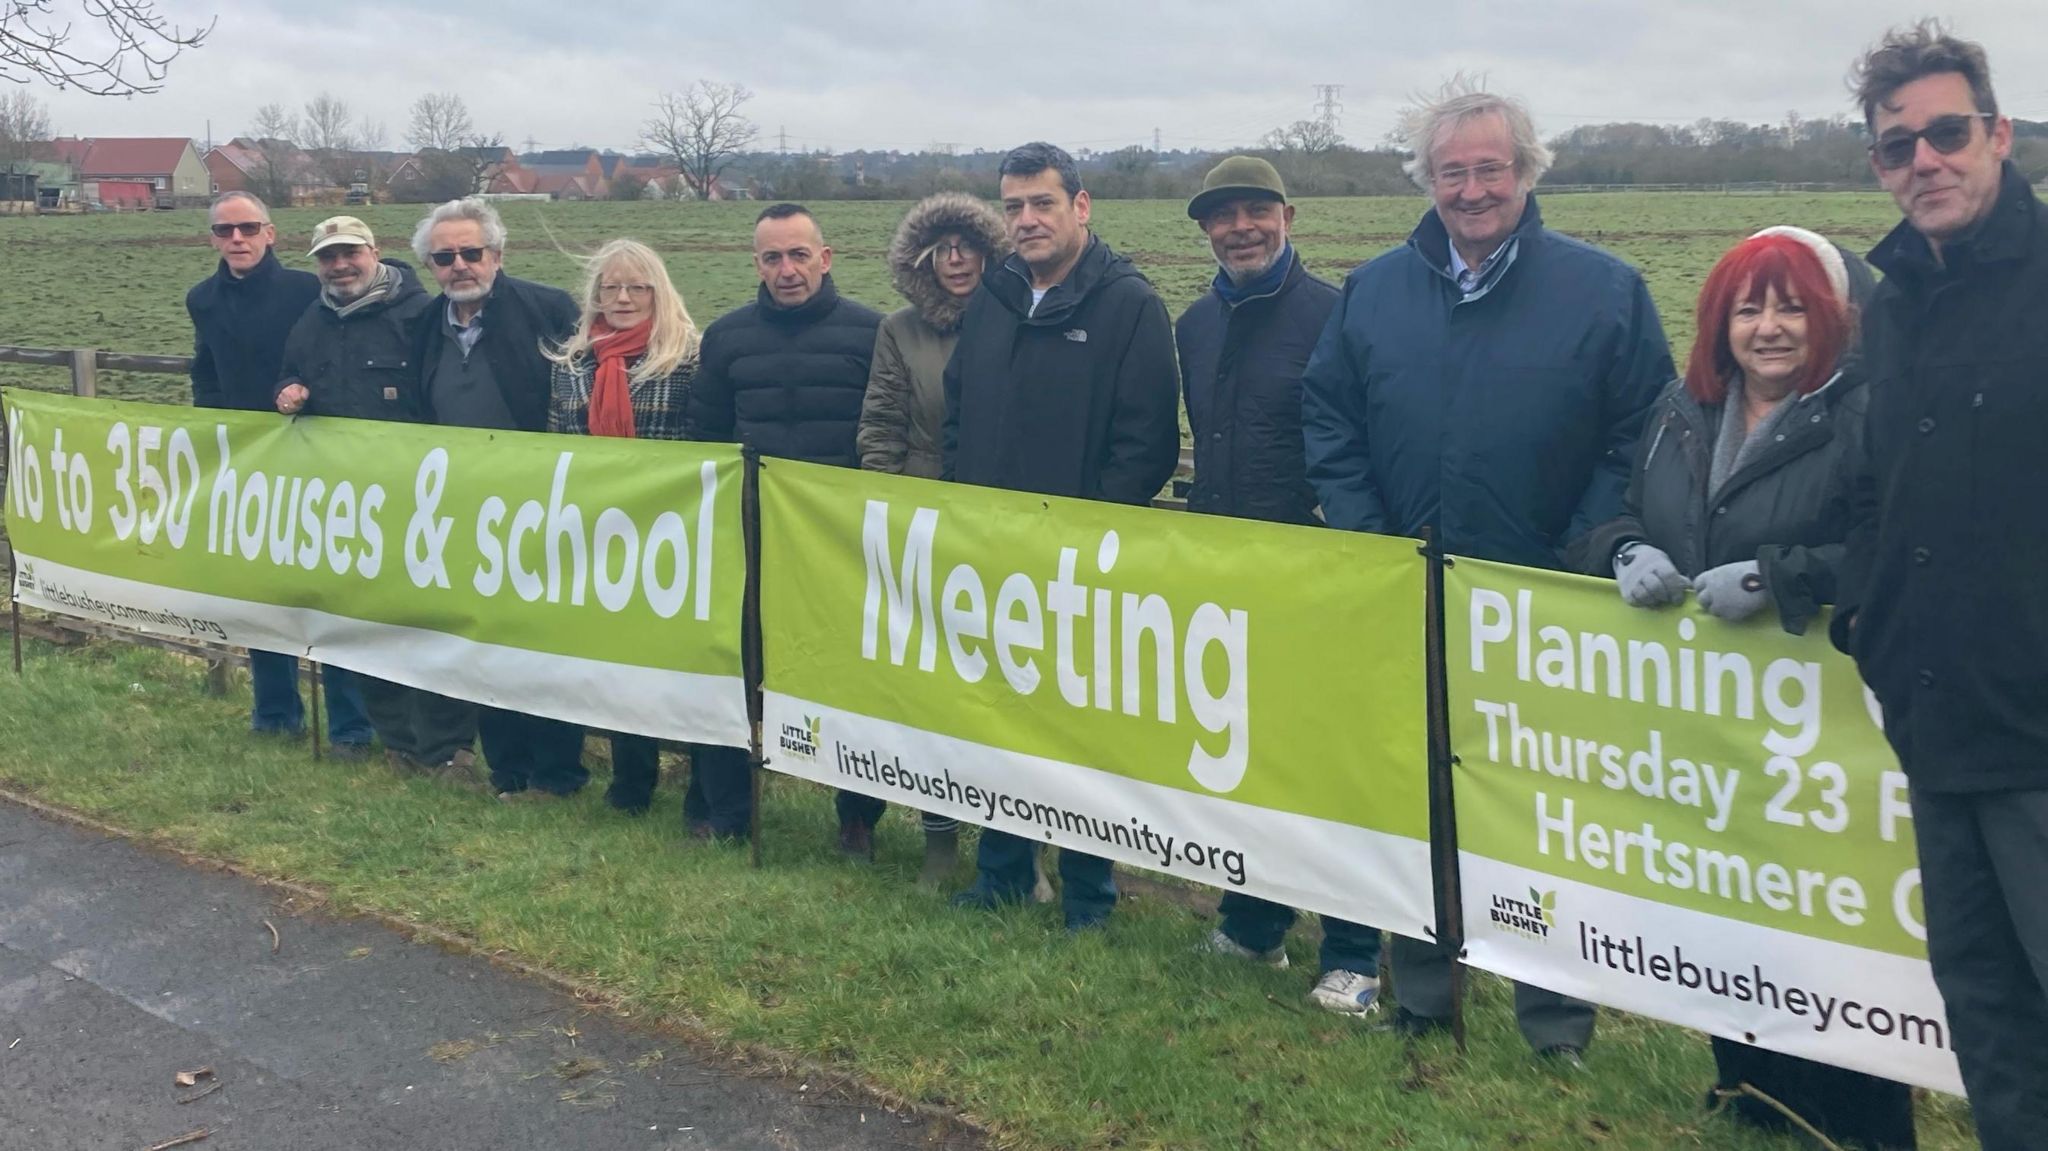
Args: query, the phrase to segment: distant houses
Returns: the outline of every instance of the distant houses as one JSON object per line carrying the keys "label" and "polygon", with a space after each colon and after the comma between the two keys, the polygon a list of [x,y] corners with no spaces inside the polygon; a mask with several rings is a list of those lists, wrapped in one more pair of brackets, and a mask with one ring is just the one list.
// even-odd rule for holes
{"label": "distant houses", "polygon": [[126,210],[204,205],[222,191],[249,191],[278,206],[356,203],[365,201],[431,202],[468,194],[539,196],[566,201],[621,199],[751,199],[750,190],[714,179],[705,190],[668,159],[583,148],[520,152],[496,146],[410,152],[309,150],[284,140],[237,137],[204,150],[186,138],[65,138],[47,142],[36,151],[33,175],[25,164],[16,164],[0,197],[30,211],[71,206]]}

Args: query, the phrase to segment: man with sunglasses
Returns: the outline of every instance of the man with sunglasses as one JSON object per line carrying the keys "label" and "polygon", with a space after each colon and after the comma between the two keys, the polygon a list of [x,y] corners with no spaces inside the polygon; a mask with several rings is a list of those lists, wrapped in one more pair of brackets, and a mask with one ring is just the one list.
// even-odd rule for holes
{"label": "man with sunglasses", "polygon": [[1866,446],[1832,637],[1852,656],[1882,706],[1884,728],[1908,778],[1930,959],[1984,1148],[2041,1147],[2048,1115],[2048,896],[2039,878],[2048,870],[2048,604],[2038,586],[2048,566],[2048,451],[2048,213],[2011,162],[2012,124],[1998,112],[1984,49],[1924,22],[1890,32],[1857,66],[1854,85],[1872,138],[1871,165],[1906,217],[1869,257],[1886,274],[1865,318],[1869,403]]}
{"label": "man with sunglasses", "polygon": [[[286,340],[294,324],[320,294],[319,279],[306,271],[285,268],[273,252],[276,234],[264,202],[250,193],[232,190],[215,199],[208,213],[212,247],[220,256],[215,273],[188,291],[186,304],[195,335],[191,380],[195,407],[270,411]],[[249,656],[252,692],[251,730],[295,739],[304,732],[304,704],[299,692],[299,660],[293,655],[251,650]],[[328,736],[337,757],[365,755],[373,735],[351,672],[331,667],[324,678]]]}
{"label": "man with sunglasses", "polygon": [[[546,431],[552,365],[542,353],[543,345],[560,346],[573,334],[581,310],[569,294],[559,289],[513,277],[501,269],[507,234],[498,212],[484,199],[470,197],[439,204],[418,223],[412,238],[413,251],[440,284],[443,293],[416,332],[415,358],[421,370],[421,396],[427,420],[441,425],[536,432]],[[477,723],[493,789],[503,800],[562,797],[582,789],[589,777],[581,761],[585,733],[580,726],[496,708],[479,708]]]}
{"label": "man with sunglasses", "polygon": [[[1330,527],[1414,537],[1428,530],[1447,553],[1538,568],[1563,569],[1566,546],[1620,512],[1638,439],[1649,408],[1674,371],[1659,319],[1641,275],[1614,256],[1545,228],[1533,190],[1552,160],[1522,104],[1456,80],[1408,117],[1409,174],[1435,201],[1406,243],[1351,272],[1302,377],[1306,472]],[[1445,1029],[1452,1013],[1453,949],[1398,935],[1388,950],[1400,1005],[1387,1026],[1409,1036]],[[1592,1005],[1549,990],[1517,983],[1513,999],[1525,1040],[1556,1067],[1576,1071],[1596,1026]],[[1375,1006],[1368,978],[1358,988],[1362,1007]]]}

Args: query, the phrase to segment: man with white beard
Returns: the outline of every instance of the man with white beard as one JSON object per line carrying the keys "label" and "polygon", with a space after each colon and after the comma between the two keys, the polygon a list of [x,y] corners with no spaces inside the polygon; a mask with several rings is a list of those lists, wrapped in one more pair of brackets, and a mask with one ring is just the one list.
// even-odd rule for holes
{"label": "man with white beard", "polygon": [[[581,313],[577,302],[565,291],[512,277],[501,270],[507,230],[489,202],[472,197],[440,204],[421,221],[413,235],[413,251],[442,287],[441,307],[430,309],[418,328],[415,363],[419,364],[422,402],[430,422],[452,426],[543,432],[547,430],[552,364],[542,353],[543,344],[559,347],[573,333]],[[478,726],[494,789],[501,798],[558,797],[578,791],[589,779],[581,760],[584,732],[577,725],[486,707],[479,710]]]}

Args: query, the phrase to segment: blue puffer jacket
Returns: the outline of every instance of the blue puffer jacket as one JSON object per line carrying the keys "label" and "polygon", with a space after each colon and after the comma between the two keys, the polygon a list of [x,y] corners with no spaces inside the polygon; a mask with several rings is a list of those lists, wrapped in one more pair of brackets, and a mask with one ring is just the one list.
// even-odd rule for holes
{"label": "blue puffer jacket", "polygon": [[1619,513],[1646,412],[1674,370],[1658,317],[1641,275],[1613,255],[1545,229],[1532,194],[1511,243],[1469,299],[1449,273],[1449,235],[1432,209],[1406,243],[1354,270],[1305,370],[1303,400],[1308,475],[1330,526],[1411,536],[1430,528],[1444,551],[1534,567],[1561,568],[1563,548],[1576,537]]}

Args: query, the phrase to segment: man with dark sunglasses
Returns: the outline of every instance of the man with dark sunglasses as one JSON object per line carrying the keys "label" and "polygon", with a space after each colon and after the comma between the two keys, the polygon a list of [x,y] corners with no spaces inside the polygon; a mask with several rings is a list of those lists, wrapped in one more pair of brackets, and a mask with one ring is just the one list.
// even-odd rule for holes
{"label": "man with dark sunglasses", "polygon": [[[546,431],[552,365],[542,353],[543,346],[558,346],[572,335],[581,311],[568,292],[506,275],[501,267],[507,233],[491,203],[471,196],[441,204],[421,220],[412,237],[413,250],[441,286],[442,294],[416,331],[414,359],[419,366],[425,417],[441,425],[537,432]],[[493,789],[502,799],[560,797],[582,789],[589,777],[580,760],[585,737],[581,726],[485,706],[478,711],[478,727]]]}
{"label": "man with dark sunglasses", "polygon": [[1833,632],[1881,703],[1884,728],[1909,781],[1928,953],[1984,1148],[2041,1147],[2048,1114],[2048,891],[2039,880],[2048,867],[2048,606],[2037,586],[2048,567],[2048,451],[2048,213],[2011,162],[2012,124],[1999,114],[1984,50],[1930,21],[1890,32],[1855,69],[1856,92],[1870,130],[1872,166],[1906,217],[1869,258],[1886,276],[1866,314],[1867,452],[1855,483],[1855,516]]}
{"label": "man with dark sunglasses", "polygon": [[[263,201],[248,192],[230,191],[216,198],[209,211],[211,244],[220,257],[215,273],[190,290],[185,301],[195,334],[191,379],[195,407],[269,411],[288,335],[296,321],[319,296],[320,282],[309,272],[285,268],[273,253],[276,234]],[[294,739],[304,734],[304,704],[299,691],[299,660],[291,654],[249,651],[252,694],[251,731]],[[336,755],[347,757],[366,753],[372,734],[352,673],[334,667],[324,678],[328,737]]]}

